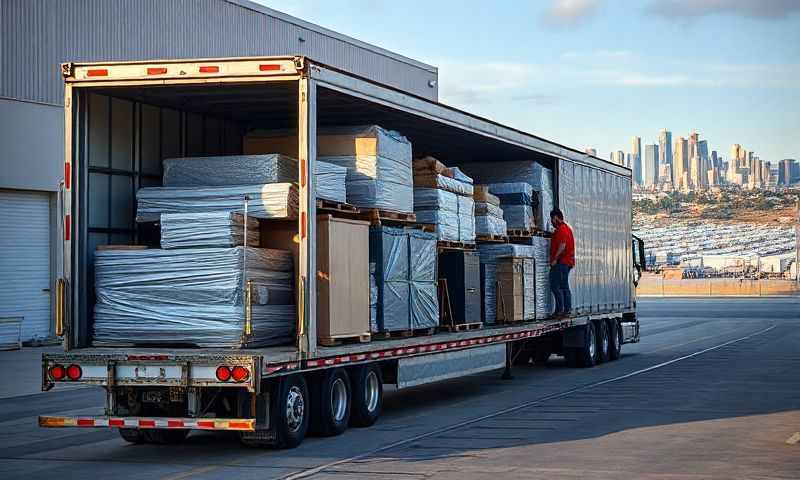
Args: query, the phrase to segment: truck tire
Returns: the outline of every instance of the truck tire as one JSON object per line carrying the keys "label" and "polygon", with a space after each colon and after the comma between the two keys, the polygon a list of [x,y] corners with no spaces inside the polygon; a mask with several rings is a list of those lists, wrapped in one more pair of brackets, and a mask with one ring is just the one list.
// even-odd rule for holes
{"label": "truck tire", "polygon": [[335,436],[344,432],[348,426],[350,418],[352,390],[349,376],[346,370],[342,368],[325,369],[315,380],[311,386],[311,411],[310,420],[313,433],[322,436]]}
{"label": "truck tire", "polygon": [[583,368],[591,368],[597,363],[597,336],[595,326],[593,322],[589,321],[583,328],[583,346],[574,351],[575,360],[574,361],[575,366]]}
{"label": "truck tire", "polygon": [[604,363],[609,361],[610,355],[611,344],[608,325],[606,321],[602,320],[596,323],[597,341],[597,354],[596,363]]}
{"label": "truck tire", "polygon": [[352,401],[350,419],[350,425],[357,427],[368,427],[374,424],[380,415],[382,408],[383,394],[382,375],[380,367],[376,364],[366,364],[352,369]]}
{"label": "truck tire", "polygon": [[296,374],[281,378],[275,390],[272,412],[275,412],[274,426],[276,439],[274,444],[279,448],[293,448],[301,444],[308,430],[309,422],[309,392],[305,379],[302,375]]}
{"label": "truck tire", "polygon": [[141,430],[136,428],[120,428],[119,431],[121,438],[127,442],[134,444],[140,444],[145,443],[145,439],[143,434]]}
{"label": "truck tire", "polygon": [[159,444],[178,444],[184,441],[189,434],[189,430],[179,429],[148,429],[141,431],[143,437],[148,443]]}
{"label": "truck tire", "polygon": [[610,350],[610,360],[616,360],[620,358],[623,339],[622,334],[622,330],[618,322],[613,319],[609,319],[608,322],[609,328]]}

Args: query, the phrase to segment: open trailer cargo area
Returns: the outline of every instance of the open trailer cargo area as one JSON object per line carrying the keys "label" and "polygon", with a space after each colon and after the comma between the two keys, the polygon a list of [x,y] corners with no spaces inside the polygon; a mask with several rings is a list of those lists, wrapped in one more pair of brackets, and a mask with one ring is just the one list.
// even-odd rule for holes
{"label": "open trailer cargo area", "polygon": [[[457,110],[360,79],[299,56],[188,61],[65,64],[66,156],[63,202],[64,266],[57,287],[57,332],[64,337],[65,353],[43,356],[43,390],[64,381],[103,385],[108,393],[105,414],[92,418],[42,417],[42,426],[114,426],[130,441],[159,441],[179,437],[194,428],[241,430],[244,441],[292,446],[301,442],[310,421],[317,431],[340,434],[348,424],[369,425],[379,416],[383,382],[405,387],[498,368],[557,352],[584,366],[618,357],[622,342],[639,341],[633,289],[635,255],[630,236],[630,170]],[[547,273],[551,207],[560,207],[575,230],[577,263],[572,279],[575,316],[553,320]],[[327,398],[346,403],[347,419],[327,410]],[[475,232],[481,216],[484,233]]]}

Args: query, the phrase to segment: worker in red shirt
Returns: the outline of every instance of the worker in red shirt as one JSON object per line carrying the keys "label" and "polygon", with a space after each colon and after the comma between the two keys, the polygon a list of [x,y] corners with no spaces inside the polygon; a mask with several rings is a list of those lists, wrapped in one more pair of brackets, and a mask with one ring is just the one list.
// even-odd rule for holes
{"label": "worker in red shirt", "polygon": [[553,316],[557,318],[563,318],[571,316],[571,293],[568,281],[570,272],[575,264],[575,250],[573,232],[564,220],[563,214],[559,209],[555,209],[550,212],[551,221],[555,228],[551,240],[549,260],[550,266],[549,280],[551,290],[555,298],[555,310]]}

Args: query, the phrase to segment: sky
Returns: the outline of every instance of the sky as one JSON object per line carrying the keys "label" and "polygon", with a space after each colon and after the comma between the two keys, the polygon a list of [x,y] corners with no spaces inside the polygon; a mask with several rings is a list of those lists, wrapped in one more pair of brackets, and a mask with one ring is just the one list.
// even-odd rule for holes
{"label": "sky", "polygon": [[613,150],[631,151],[631,136],[641,136],[643,145],[657,142],[658,131],[665,128],[673,132],[673,140],[695,131],[726,159],[732,144],[737,143],[768,161],[800,157],[800,0],[551,0],[521,1],[315,0],[257,0],[267,6],[439,68],[439,101],[581,150],[593,146],[604,159]]}

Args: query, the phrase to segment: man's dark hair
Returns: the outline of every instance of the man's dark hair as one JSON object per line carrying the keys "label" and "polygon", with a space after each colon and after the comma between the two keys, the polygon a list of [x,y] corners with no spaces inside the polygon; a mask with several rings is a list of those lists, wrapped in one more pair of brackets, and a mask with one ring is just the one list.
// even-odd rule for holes
{"label": "man's dark hair", "polygon": [[561,220],[562,220],[563,222],[564,218],[562,211],[559,209],[553,209],[550,213],[550,217],[556,217]]}

